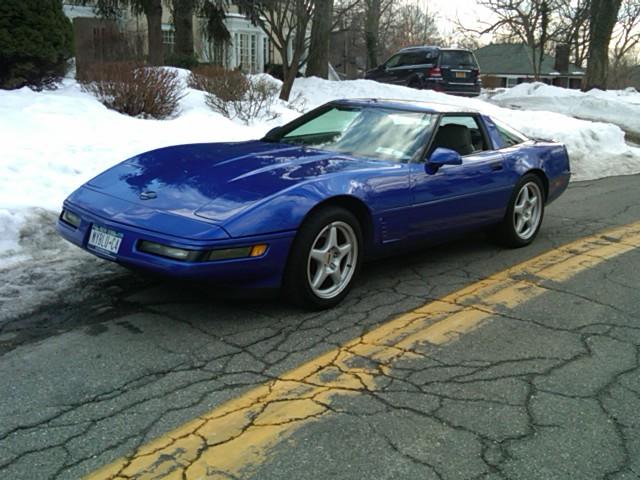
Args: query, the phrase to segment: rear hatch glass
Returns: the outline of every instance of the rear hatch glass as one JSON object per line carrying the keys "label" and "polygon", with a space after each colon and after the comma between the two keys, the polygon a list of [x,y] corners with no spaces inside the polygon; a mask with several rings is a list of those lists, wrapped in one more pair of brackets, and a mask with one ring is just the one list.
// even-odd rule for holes
{"label": "rear hatch glass", "polygon": [[472,82],[476,80],[479,74],[477,64],[475,58],[471,52],[460,50],[449,50],[441,52],[440,66],[444,79],[456,82]]}
{"label": "rear hatch glass", "polygon": [[441,66],[454,67],[459,67],[471,69],[472,68],[478,68],[474,57],[471,52],[465,51],[442,51],[440,64]]}

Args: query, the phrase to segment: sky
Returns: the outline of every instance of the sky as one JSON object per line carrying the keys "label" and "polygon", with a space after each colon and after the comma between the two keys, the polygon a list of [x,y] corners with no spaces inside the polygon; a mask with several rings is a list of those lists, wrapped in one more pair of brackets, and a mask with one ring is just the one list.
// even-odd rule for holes
{"label": "sky", "polygon": [[455,29],[455,22],[457,17],[466,27],[476,28],[480,26],[477,18],[489,20],[493,14],[485,8],[480,6],[474,0],[417,0],[416,3],[425,5],[429,10],[438,14],[440,20],[439,25],[441,31],[448,33]]}

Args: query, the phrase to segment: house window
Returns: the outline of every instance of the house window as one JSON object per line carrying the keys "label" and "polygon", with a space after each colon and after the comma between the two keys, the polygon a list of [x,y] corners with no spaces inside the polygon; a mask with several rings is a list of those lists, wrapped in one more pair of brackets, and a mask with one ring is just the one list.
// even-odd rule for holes
{"label": "house window", "polygon": [[250,69],[251,73],[257,73],[257,37],[255,34],[251,34],[250,37],[251,41],[250,46]]}
{"label": "house window", "polygon": [[515,87],[517,84],[517,79],[515,78],[506,78],[506,87],[508,88]]}
{"label": "house window", "polygon": [[163,48],[165,53],[173,53],[175,45],[175,31],[172,25],[168,25],[162,24],[162,38]]}
{"label": "house window", "polygon": [[263,37],[263,53],[265,57],[264,60],[265,64],[267,64],[271,63],[271,57],[269,54],[268,43],[268,39],[265,37]]}
{"label": "house window", "polygon": [[225,66],[225,46],[223,42],[212,42],[211,49],[211,60],[213,64],[221,66]]}
{"label": "house window", "polygon": [[258,70],[257,58],[258,56],[257,47],[258,49],[257,34],[240,33],[238,34],[234,34],[234,40],[237,66],[245,73],[256,73]]}

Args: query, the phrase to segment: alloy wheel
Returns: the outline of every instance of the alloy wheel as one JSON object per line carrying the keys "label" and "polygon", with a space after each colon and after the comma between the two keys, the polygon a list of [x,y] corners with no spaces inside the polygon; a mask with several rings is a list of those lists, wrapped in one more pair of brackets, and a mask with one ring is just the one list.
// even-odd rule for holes
{"label": "alloy wheel", "polygon": [[316,296],[323,299],[330,299],[336,297],[349,285],[354,273],[358,258],[358,242],[356,234],[350,225],[342,221],[334,221],[323,228],[315,238],[310,249],[307,264],[307,280],[311,289]]}
{"label": "alloy wheel", "polygon": [[513,222],[515,233],[523,240],[527,240],[533,236],[537,230],[541,220],[542,206],[542,194],[538,185],[534,182],[527,182],[521,188],[517,196],[513,211]]}

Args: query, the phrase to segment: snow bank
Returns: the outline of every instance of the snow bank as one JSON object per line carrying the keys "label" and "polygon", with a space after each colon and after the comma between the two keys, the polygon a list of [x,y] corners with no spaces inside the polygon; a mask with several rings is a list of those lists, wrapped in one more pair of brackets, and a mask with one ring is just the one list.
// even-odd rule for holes
{"label": "snow bank", "polygon": [[[451,104],[480,111],[503,121],[531,137],[557,140],[566,144],[572,164],[573,180],[587,180],[608,176],[640,173],[640,149],[626,145],[624,132],[617,125],[576,119],[562,114],[545,111],[526,111],[500,107],[483,100],[472,98],[456,97],[428,90],[419,91],[400,86],[388,85],[366,80],[333,82],[313,77],[298,79],[294,85],[293,94],[302,96],[309,107],[314,107],[336,98],[374,97],[424,101]],[[629,98],[640,101],[640,95],[631,91],[622,91],[617,95],[613,92],[601,92],[616,98]],[[610,114],[603,103],[602,117]],[[573,91],[560,89],[568,93]]]}
{"label": "snow bank", "polygon": [[[558,113],[506,109],[484,101],[450,96],[441,93],[416,90],[364,80],[335,82],[314,78],[302,78],[295,81],[292,98],[297,98],[294,106],[280,101],[275,108],[279,118],[255,122],[251,127],[227,119],[206,108],[202,92],[189,89],[181,104],[181,113],[174,119],[161,121],[131,118],[106,109],[94,97],[81,91],[76,81],[67,79],[59,90],[36,92],[27,89],[8,91],[0,90],[0,219],[0,270],[31,253],[23,247],[36,243],[43,248],[56,237],[46,234],[47,242],[38,242],[38,231],[32,224],[44,221],[42,212],[57,213],[64,198],[78,186],[113,164],[143,151],[175,144],[201,142],[234,141],[258,138],[274,126],[293,119],[300,113],[337,98],[377,97],[438,102],[473,108],[502,119],[530,136],[557,139],[566,143],[571,156],[574,179],[590,179],[604,176],[640,172],[640,149],[626,146],[622,129],[614,125],[574,119]],[[633,106],[640,105],[637,92],[618,92],[616,100]],[[603,103],[600,118],[607,116],[610,103]]]}
{"label": "snow bank", "polygon": [[491,97],[490,101],[500,106],[530,110],[541,110],[555,112],[583,119],[608,122],[615,124],[636,137],[640,137],[640,94],[633,88],[620,91],[605,91],[594,89],[586,93],[576,90],[565,89],[537,82],[528,84],[524,83]]}

